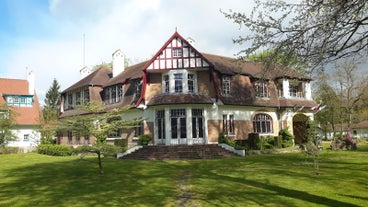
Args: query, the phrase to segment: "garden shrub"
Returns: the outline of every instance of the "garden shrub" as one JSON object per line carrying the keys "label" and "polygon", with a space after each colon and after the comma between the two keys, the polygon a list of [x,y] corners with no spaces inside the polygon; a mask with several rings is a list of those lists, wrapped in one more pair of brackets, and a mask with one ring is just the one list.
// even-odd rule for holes
{"label": "garden shrub", "polygon": [[148,144],[151,139],[149,135],[139,135],[138,138],[138,143],[141,145],[148,145]]}
{"label": "garden shrub", "polygon": [[258,144],[258,149],[262,149],[260,150],[267,149],[273,149],[275,147],[274,140],[275,140],[273,136],[265,136],[267,137],[262,137],[260,138],[260,142]]}
{"label": "garden shrub", "polygon": [[18,147],[0,147],[0,154],[16,154],[22,151],[21,150],[19,147]]}
{"label": "garden shrub", "polygon": [[42,154],[54,156],[67,156],[72,154],[72,150],[71,147],[63,145],[44,144],[42,144],[37,147],[37,152],[40,154]]}
{"label": "garden shrub", "polygon": [[233,147],[235,147],[236,143],[235,141],[230,140],[227,136],[222,133],[221,133],[218,138],[218,142],[221,143],[223,143]]}
{"label": "garden shrub", "polygon": [[237,140],[233,141],[235,142],[235,149],[240,150],[247,150],[249,149],[249,145],[248,140]]}
{"label": "garden shrub", "polygon": [[258,133],[249,133],[248,135],[248,139],[249,149],[259,149],[260,137]]}
{"label": "garden shrub", "polygon": [[281,130],[280,129],[279,135],[282,139],[281,147],[285,148],[293,146],[293,142],[294,136],[289,132],[288,128],[286,128]]}

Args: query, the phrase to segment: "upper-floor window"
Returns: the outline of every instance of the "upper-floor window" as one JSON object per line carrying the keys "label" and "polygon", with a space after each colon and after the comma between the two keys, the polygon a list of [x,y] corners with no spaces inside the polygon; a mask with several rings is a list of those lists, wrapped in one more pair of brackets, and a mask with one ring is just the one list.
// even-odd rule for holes
{"label": "upper-floor window", "polygon": [[10,106],[30,107],[33,105],[33,96],[31,95],[6,95],[6,104]]}
{"label": "upper-floor window", "polygon": [[181,48],[173,48],[172,52],[173,50],[173,57],[182,57],[183,55],[183,49]]}
{"label": "upper-floor window", "polygon": [[162,92],[168,93],[170,90],[169,79],[169,75],[164,75],[163,80],[163,87],[164,91]]}
{"label": "upper-floor window", "polygon": [[76,90],[67,92],[67,93],[64,97],[64,110],[67,110],[72,109],[75,107],[73,106],[87,104],[89,101],[89,88],[87,87],[83,87],[85,88],[80,88]]}
{"label": "upper-floor window", "polygon": [[104,97],[104,103],[106,104],[110,104],[119,103],[122,99],[122,84],[116,84],[118,85],[113,85],[105,88],[104,91],[105,96]]}
{"label": "upper-floor window", "polygon": [[265,98],[269,97],[268,83],[265,81],[257,81],[256,83],[255,81],[254,88],[255,86],[256,96],[258,97]]}
{"label": "upper-floor window", "polygon": [[257,133],[273,133],[272,120],[272,119],[269,115],[260,113],[262,114],[257,114],[253,119],[253,124],[254,132]]}
{"label": "upper-floor window", "polygon": [[170,71],[162,77],[162,92],[165,93],[195,93],[197,89],[196,86],[196,74],[193,72],[188,71],[184,70],[174,70]]}
{"label": "upper-floor window", "polygon": [[174,74],[174,83],[175,87],[174,88],[176,93],[184,92],[183,91],[183,74],[181,73],[178,73]]}
{"label": "upper-floor window", "polygon": [[298,89],[299,87],[296,85],[290,85],[289,88],[289,95],[292,97],[298,97],[299,96]]}
{"label": "upper-floor window", "polygon": [[230,79],[231,81],[230,76],[223,76],[222,79],[222,91],[223,95],[230,95],[230,85],[231,87],[230,81]]}
{"label": "upper-floor window", "polygon": [[138,79],[140,80],[135,80],[134,84],[135,84],[134,98],[133,100],[134,102],[138,100],[139,99],[141,95],[142,85],[142,80]]}

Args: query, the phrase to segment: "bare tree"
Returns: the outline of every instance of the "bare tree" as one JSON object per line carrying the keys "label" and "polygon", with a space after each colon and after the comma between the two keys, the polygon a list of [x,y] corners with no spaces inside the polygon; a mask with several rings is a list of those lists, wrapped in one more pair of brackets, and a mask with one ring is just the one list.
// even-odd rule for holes
{"label": "bare tree", "polygon": [[313,69],[343,58],[347,58],[359,54],[367,54],[368,44],[368,2],[364,0],[302,0],[297,3],[290,3],[278,0],[255,0],[256,5],[250,14],[232,11],[226,12],[222,11],[226,17],[232,20],[240,26],[249,30],[250,34],[244,36],[240,36],[234,39],[234,43],[241,44],[251,41],[251,46],[239,52],[238,55],[243,58],[261,50],[269,49],[274,50],[276,55],[279,51],[291,56],[296,55],[304,62],[309,64],[311,69]]}

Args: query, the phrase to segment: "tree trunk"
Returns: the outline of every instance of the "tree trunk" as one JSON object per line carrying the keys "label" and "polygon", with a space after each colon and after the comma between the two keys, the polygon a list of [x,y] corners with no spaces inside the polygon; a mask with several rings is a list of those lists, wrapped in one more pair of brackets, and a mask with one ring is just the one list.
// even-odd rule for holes
{"label": "tree trunk", "polygon": [[103,169],[101,159],[101,153],[99,152],[97,153],[98,157],[98,161],[100,173],[101,174],[105,173],[103,171]]}

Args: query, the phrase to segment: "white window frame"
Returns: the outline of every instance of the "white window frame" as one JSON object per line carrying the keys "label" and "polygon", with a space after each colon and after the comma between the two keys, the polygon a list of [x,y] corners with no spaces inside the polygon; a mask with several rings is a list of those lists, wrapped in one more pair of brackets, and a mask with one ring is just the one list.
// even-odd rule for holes
{"label": "white window frame", "polygon": [[[171,70],[166,73],[162,74],[162,93],[197,93],[198,90],[197,85],[197,75],[195,71],[190,71],[182,69],[178,69],[180,70]],[[180,91],[176,91],[176,81],[179,81],[179,79],[175,79],[175,74],[181,74],[181,82],[182,90]],[[192,81],[192,85],[193,89],[191,91],[189,88],[189,81]],[[189,79],[190,75],[192,75],[191,79]],[[168,76],[168,80],[164,78]]]}

